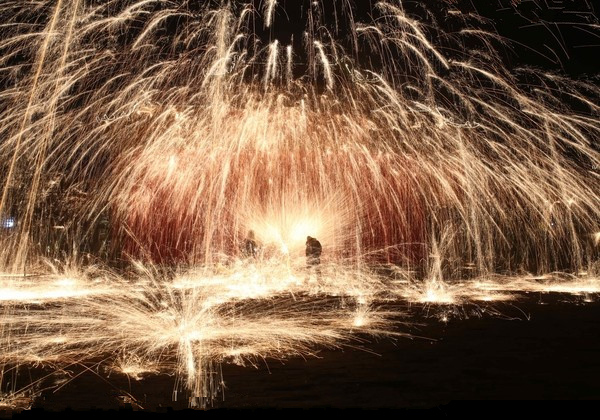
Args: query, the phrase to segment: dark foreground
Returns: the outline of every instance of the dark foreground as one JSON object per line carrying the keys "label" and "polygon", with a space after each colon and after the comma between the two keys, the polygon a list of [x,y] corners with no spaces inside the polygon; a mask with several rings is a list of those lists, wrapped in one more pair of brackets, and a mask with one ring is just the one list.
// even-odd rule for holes
{"label": "dark foreground", "polygon": [[[412,409],[444,407],[451,401],[478,400],[558,400],[600,399],[600,297],[592,296],[593,302],[584,302],[583,297],[554,294],[536,294],[530,293],[511,303],[459,307],[446,323],[437,318],[444,306],[405,305],[404,310],[409,315],[403,321],[423,324],[419,326],[400,326],[399,330],[424,338],[373,339],[360,345],[365,349],[320,350],[316,358],[293,358],[284,362],[267,360],[258,362],[257,367],[223,366],[223,375],[226,386],[224,396],[215,401],[214,408],[407,408]],[[172,400],[175,377],[166,375],[150,376],[140,381],[128,380],[125,376],[72,368],[70,381],[58,390],[42,391],[32,407],[50,411],[99,409],[104,410],[143,409],[153,412],[187,409],[187,396],[179,394],[177,402]],[[22,368],[24,377],[50,373]],[[494,309],[504,316],[489,313]]]}

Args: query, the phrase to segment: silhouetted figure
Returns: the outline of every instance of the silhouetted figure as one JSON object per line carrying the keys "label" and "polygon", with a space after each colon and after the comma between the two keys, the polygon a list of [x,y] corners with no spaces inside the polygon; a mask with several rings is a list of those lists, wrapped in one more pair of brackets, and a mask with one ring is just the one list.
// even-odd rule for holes
{"label": "silhouetted figure", "polygon": [[306,252],[307,264],[309,267],[318,266],[320,263],[320,258],[322,251],[322,247],[320,242],[315,238],[308,236],[306,243]]}
{"label": "silhouetted figure", "polygon": [[250,230],[243,244],[242,251],[243,255],[248,258],[252,257],[256,258],[258,251],[258,245],[256,241],[254,231]]}

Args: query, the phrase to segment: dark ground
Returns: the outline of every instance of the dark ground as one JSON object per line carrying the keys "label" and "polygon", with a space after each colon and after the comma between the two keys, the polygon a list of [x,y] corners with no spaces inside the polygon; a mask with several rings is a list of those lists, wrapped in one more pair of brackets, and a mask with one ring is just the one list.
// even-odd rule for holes
{"label": "dark ground", "polygon": [[[458,311],[464,319],[451,318],[446,324],[435,317],[443,307],[413,305],[404,309],[412,315],[404,320],[424,324],[419,327],[398,327],[403,331],[433,339],[381,338],[362,345],[371,352],[352,348],[319,351],[319,358],[293,358],[285,362],[261,361],[257,368],[228,365],[222,367],[226,388],[224,396],[216,401],[215,408],[233,409],[244,408],[362,408],[445,409],[466,400],[600,400],[600,301],[584,303],[582,298],[556,294],[537,294],[531,293],[512,303],[498,303],[488,306],[502,313],[504,317],[481,312],[482,307],[462,306]],[[145,410],[164,413],[170,406],[174,411],[187,409],[186,395],[180,395],[177,402],[172,401],[175,378],[167,375],[152,376],[138,382],[113,374],[106,380],[104,375],[85,372],[57,391],[45,391],[35,400],[33,412],[22,412],[21,416],[40,414],[35,408],[53,411],[103,409],[123,410],[132,407],[124,400],[129,392]]]}

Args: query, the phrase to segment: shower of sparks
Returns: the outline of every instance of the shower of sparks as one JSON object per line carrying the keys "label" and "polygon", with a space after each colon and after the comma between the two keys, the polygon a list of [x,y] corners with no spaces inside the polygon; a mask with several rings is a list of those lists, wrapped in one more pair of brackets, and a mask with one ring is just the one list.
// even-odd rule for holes
{"label": "shower of sparks", "polygon": [[[432,19],[413,16],[399,0],[374,3],[370,21],[355,20],[350,0],[327,14],[325,2],[304,2],[305,29],[299,39],[277,39],[275,28],[289,5],[275,1],[208,2],[141,0],[5,1],[0,7],[0,136],[0,189],[0,369],[0,407],[26,407],[37,386],[17,389],[11,379],[22,365],[61,367],[103,359],[110,368],[135,380],[165,371],[178,374],[177,391],[188,392],[192,406],[208,405],[223,387],[220,363],[256,364],[256,360],[313,354],[320,346],[338,347],[375,335],[400,336],[395,325],[402,314],[384,308],[400,300],[445,307],[515,300],[521,292],[559,292],[590,296],[600,293],[600,212],[599,89],[593,84],[531,69],[507,70],[499,53],[507,44],[475,14],[462,14],[448,5],[446,20],[463,29],[446,34]],[[324,247],[321,266],[308,269],[304,256],[306,236],[317,237]],[[251,230],[257,242],[257,255],[244,257],[242,243]],[[346,22],[351,36],[338,38],[340,22]],[[262,41],[257,27],[272,34]]]}

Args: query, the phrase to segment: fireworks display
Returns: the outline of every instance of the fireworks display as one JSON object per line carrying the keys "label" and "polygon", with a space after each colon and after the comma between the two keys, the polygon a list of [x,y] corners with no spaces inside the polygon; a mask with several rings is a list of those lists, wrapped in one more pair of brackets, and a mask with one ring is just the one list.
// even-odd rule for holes
{"label": "fireworks display", "polygon": [[[24,366],[41,365],[58,368],[100,359],[110,369],[139,379],[162,371],[177,374],[176,389],[188,395],[192,406],[206,407],[222,388],[221,363],[250,364],[259,359],[311,354],[318,346],[339,347],[357,340],[358,334],[401,336],[396,325],[402,314],[383,308],[397,300],[444,305],[510,300],[520,291],[600,293],[600,167],[598,86],[592,83],[530,68],[510,69],[502,52],[511,47],[481,15],[462,12],[449,2],[437,13],[401,2],[287,1],[36,0],[3,2],[0,6],[0,191],[0,406],[15,407],[40,384],[20,389],[4,385]],[[306,236],[317,237],[324,249],[319,267],[306,267]],[[257,247],[249,256],[242,244],[252,235]],[[586,30],[597,31],[597,23],[581,23]]]}

